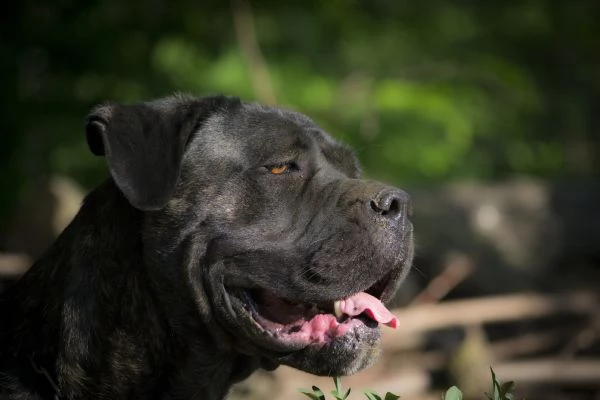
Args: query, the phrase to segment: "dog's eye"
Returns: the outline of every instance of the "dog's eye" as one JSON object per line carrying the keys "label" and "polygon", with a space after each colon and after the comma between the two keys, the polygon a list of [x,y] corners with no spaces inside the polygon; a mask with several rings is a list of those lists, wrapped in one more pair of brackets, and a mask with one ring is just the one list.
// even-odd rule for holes
{"label": "dog's eye", "polygon": [[269,166],[267,167],[270,173],[276,175],[280,175],[292,172],[298,171],[298,166],[294,163],[281,163],[283,164],[278,164]]}
{"label": "dog's eye", "polygon": [[270,168],[270,172],[277,175],[285,173],[289,171],[289,166],[286,164],[282,164],[284,165],[271,166]]}

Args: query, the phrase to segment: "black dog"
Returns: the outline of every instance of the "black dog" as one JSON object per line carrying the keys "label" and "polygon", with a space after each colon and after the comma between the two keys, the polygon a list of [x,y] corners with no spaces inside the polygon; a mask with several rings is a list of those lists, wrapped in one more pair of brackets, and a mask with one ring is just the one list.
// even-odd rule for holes
{"label": "black dog", "polygon": [[223,97],[196,98],[178,96],[136,105],[106,105],[95,108],[88,118],[86,128],[88,144],[95,155],[105,155],[112,177],[88,196],[75,219],[41,260],[0,299],[0,399],[222,399],[230,386],[260,367],[272,369],[283,363],[318,375],[348,375],[371,364],[376,352],[380,323],[395,325],[395,320],[382,303],[389,300],[410,266],[413,250],[409,199],[403,191],[375,182],[362,180],[354,156],[303,115]]}

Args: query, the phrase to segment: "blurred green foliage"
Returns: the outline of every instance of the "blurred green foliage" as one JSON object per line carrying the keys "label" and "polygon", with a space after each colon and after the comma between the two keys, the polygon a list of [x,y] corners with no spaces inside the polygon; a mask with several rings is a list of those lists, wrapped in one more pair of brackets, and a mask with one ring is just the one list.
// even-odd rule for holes
{"label": "blurred green foliage", "polygon": [[[6,3],[0,22],[0,82],[3,92],[0,125],[0,229],[20,196],[37,177],[54,172],[68,174],[89,188],[107,175],[103,162],[88,153],[82,132],[83,117],[94,104],[105,101],[133,102],[183,91],[201,95],[218,92],[254,99],[258,96],[253,78],[258,71],[244,50],[243,39],[251,36],[257,40],[268,75],[265,84],[271,87],[278,104],[305,112],[332,134],[354,146],[367,174],[401,184],[431,184],[458,178],[495,180],[523,174],[543,178],[588,178],[596,175],[600,168],[600,2],[595,0],[561,1],[523,0],[518,2],[492,1],[326,0],[254,1],[248,9],[244,1],[90,0],[27,0]],[[235,23],[236,13],[254,23],[255,32]]]}

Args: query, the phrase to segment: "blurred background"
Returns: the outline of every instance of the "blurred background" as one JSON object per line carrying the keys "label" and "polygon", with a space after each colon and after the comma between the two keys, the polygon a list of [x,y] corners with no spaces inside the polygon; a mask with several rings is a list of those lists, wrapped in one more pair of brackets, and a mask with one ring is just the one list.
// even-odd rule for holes
{"label": "blurred background", "polygon": [[[414,198],[417,258],[413,272],[395,302],[402,326],[395,333],[385,332],[382,359],[375,367],[344,381],[359,399],[361,387],[395,391],[405,399],[439,399],[440,389],[456,383],[473,399],[489,389],[490,365],[502,380],[516,380],[520,399],[600,399],[600,115],[600,2],[593,0],[452,1],[360,0],[217,1],[25,0],[6,3],[0,21],[0,86],[3,91],[0,116],[0,290],[23,273],[73,217],[84,194],[108,176],[103,160],[90,155],[83,136],[83,120],[92,106],[103,101],[136,102],[181,91],[199,95],[221,93],[291,108],[308,114],[327,131],[355,149],[367,176],[395,184],[408,190]],[[316,384],[329,389],[332,383],[282,367],[274,373],[259,372],[232,392],[231,399],[301,399],[296,387]]]}

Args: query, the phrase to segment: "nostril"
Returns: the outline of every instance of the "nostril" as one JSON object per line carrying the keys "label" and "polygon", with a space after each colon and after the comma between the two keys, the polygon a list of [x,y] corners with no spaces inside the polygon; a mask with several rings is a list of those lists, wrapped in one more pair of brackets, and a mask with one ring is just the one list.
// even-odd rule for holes
{"label": "nostril", "polygon": [[395,220],[404,217],[408,217],[410,205],[410,201],[407,194],[400,190],[384,190],[370,202],[370,208],[377,214],[388,219],[393,219]]}
{"label": "nostril", "polygon": [[381,214],[385,216],[389,214],[393,216],[399,213],[400,209],[399,201],[397,198],[393,198],[390,202],[388,209],[383,211]]}
{"label": "nostril", "polygon": [[371,200],[370,203],[371,209],[377,213],[381,213],[383,211],[377,204],[374,200]]}

